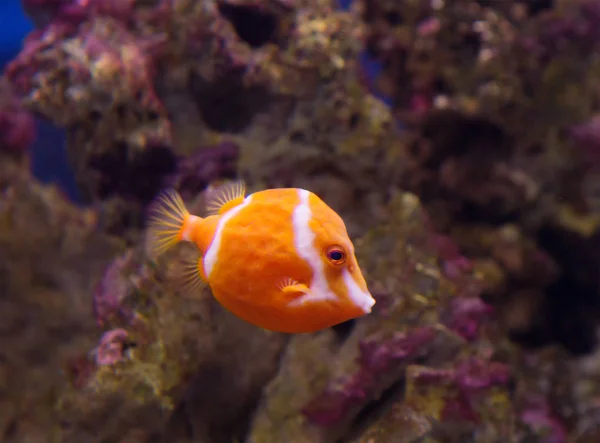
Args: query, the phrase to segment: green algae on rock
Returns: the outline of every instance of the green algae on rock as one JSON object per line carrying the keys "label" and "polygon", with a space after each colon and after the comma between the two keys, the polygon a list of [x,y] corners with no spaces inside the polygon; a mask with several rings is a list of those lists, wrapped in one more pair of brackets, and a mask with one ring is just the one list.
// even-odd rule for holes
{"label": "green algae on rock", "polygon": [[[255,328],[236,318],[221,308],[207,289],[191,298],[178,293],[169,274],[179,258],[190,251],[182,247],[157,264],[149,263],[142,249],[128,250],[118,261],[120,274],[109,273],[103,278],[124,279],[119,285],[103,285],[105,292],[96,297],[113,297],[115,286],[125,294],[117,299],[122,308],[119,315],[108,317],[105,326],[108,330],[103,339],[109,334],[118,334],[113,345],[120,346],[117,352],[99,359],[103,342],[92,352],[74,379],[78,382],[61,397],[60,404],[65,441],[76,441],[93,436],[96,441],[116,439],[129,429],[140,429],[148,434],[159,433],[167,425],[174,408],[186,404],[186,395],[197,385],[202,389],[209,389],[210,384],[222,377],[230,377],[230,388],[212,392],[208,403],[231,402],[227,413],[219,412],[204,414],[202,420],[196,426],[204,432],[218,432],[231,438],[240,430],[235,427],[239,412],[248,407],[247,401],[258,394],[260,388],[274,370],[277,357],[285,341],[284,336]],[[262,363],[250,366],[246,363],[257,356],[261,356]],[[97,417],[110,414],[110,420],[98,424]],[[200,407],[197,401],[191,408]],[[248,399],[241,402],[235,398]]]}
{"label": "green algae on rock", "polygon": [[61,368],[67,367],[69,361],[88,351],[98,336],[88,298],[94,282],[113,255],[123,249],[122,241],[96,231],[94,211],[82,210],[69,203],[55,186],[44,186],[38,183],[23,169],[8,169],[8,162],[2,161],[2,181],[0,197],[0,321],[2,332],[0,336],[0,435],[4,441],[59,441],[59,417],[55,410],[55,404],[66,384]]}

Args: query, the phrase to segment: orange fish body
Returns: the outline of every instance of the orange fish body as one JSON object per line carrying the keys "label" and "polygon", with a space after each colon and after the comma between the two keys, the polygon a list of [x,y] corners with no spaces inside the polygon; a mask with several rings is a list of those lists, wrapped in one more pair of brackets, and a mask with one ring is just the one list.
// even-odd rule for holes
{"label": "orange fish body", "polygon": [[154,253],[159,254],[179,241],[191,241],[197,245],[200,257],[193,267],[195,278],[207,282],[215,298],[227,309],[239,317],[257,326],[277,332],[296,333],[317,331],[369,313],[375,301],[370,294],[355,257],[354,248],[342,219],[316,195],[306,190],[290,188],[260,191],[245,197],[243,184],[236,183],[224,187],[209,204],[214,214],[204,218],[188,214],[179,196],[173,190],[165,194],[153,205],[156,213],[149,226],[149,243]]}

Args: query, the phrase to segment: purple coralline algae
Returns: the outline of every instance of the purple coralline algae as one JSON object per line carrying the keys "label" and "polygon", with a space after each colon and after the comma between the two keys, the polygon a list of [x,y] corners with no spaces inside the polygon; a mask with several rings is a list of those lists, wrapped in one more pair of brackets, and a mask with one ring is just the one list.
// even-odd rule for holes
{"label": "purple coralline algae", "polygon": [[93,350],[96,364],[100,366],[105,365],[112,365],[120,361],[124,358],[123,352],[124,352],[125,343],[128,337],[127,331],[123,329],[116,329],[104,333],[97,348]]}
{"label": "purple coralline algae", "polygon": [[15,158],[27,153],[35,139],[36,133],[36,125],[32,114],[24,108],[9,84],[4,79],[0,79],[0,150],[5,154],[10,154]]}
{"label": "purple coralline algae", "polygon": [[108,266],[103,275],[94,292],[93,299],[93,304],[94,312],[99,326],[103,326],[113,317],[120,315],[127,317],[131,314],[121,311],[125,308],[123,303],[129,294],[128,292],[129,288],[127,277],[122,274],[122,269],[133,256],[130,250],[126,256],[118,258]]}
{"label": "purple coralline algae", "polygon": [[[600,66],[591,55],[598,46],[598,2],[587,0],[572,2],[481,2],[465,0],[453,2],[397,2],[364,0],[355,3],[355,10],[366,22],[366,50],[384,66],[375,84],[391,101],[394,114],[407,125],[406,170],[400,185],[420,197],[438,233],[451,236],[478,272],[484,273],[485,299],[500,306],[498,312],[513,336],[534,346],[557,340],[575,352],[587,352],[595,345],[594,320],[579,313],[572,295],[582,300],[599,290],[597,283],[579,278],[574,268],[569,268],[563,251],[575,250],[563,245],[586,241],[598,228],[597,178],[594,127],[598,94],[594,86]],[[577,315],[577,326],[558,325]],[[571,287],[570,296],[561,288]]]}
{"label": "purple coralline algae", "polygon": [[403,368],[402,361],[408,359],[413,359],[426,349],[426,345],[436,337],[435,331],[431,328],[423,328],[412,331],[409,335],[399,333],[387,340],[381,341],[372,338],[359,343],[360,355],[358,364],[360,369],[353,375],[333,382],[333,387],[327,388],[307,405],[302,410],[303,414],[312,422],[318,425],[325,426],[335,425],[344,419],[351,410],[365,403],[377,393],[379,383],[389,370],[393,372]]}
{"label": "purple coralline algae", "polygon": [[484,302],[478,297],[463,297],[454,299],[449,302],[447,317],[441,317],[447,319],[444,323],[448,328],[462,337],[466,340],[471,341],[477,339],[480,325],[486,320],[490,318],[493,311],[492,307]]}
{"label": "purple coralline algae", "polygon": [[211,184],[223,179],[231,179],[237,176],[237,168],[239,156],[239,146],[232,142],[223,142],[213,146],[200,147],[195,154],[181,158],[177,163],[177,169],[174,174],[166,178],[165,182],[165,186],[173,187],[177,189],[185,199],[191,199],[199,194],[203,191]]}

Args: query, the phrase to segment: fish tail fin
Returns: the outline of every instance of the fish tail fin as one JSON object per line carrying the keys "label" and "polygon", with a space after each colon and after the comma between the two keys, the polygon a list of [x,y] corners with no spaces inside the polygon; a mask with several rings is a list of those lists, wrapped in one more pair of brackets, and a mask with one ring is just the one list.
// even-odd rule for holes
{"label": "fish tail fin", "polygon": [[173,189],[169,189],[160,193],[158,197],[152,202],[149,208],[149,218],[147,226],[146,245],[147,251],[152,258],[156,258],[178,243],[188,239],[184,238],[191,216],[187,209],[179,193]]}

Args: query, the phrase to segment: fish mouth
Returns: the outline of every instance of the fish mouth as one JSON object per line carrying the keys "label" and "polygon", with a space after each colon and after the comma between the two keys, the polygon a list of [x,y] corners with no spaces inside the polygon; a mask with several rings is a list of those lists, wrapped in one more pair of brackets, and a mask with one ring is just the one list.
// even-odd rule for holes
{"label": "fish mouth", "polygon": [[355,293],[351,298],[352,305],[358,309],[363,315],[371,313],[372,309],[376,302],[376,301],[368,291],[366,292],[363,291],[359,296]]}
{"label": "fish mouth", "polygon": [[372,311],[372,307],[375,305],[376,301],[369,292],[365,292],[367,293],[363,293],[362,302],[358,307],[366,314],[370,313]]}
{"label": "fish mouth", "polygon": [[350,273],[346,269],[343,274],[343,279],[348,291],[348,297],[352,304],[362,311],[365,315],[366,314],[370,313],[372,309],[376,302],[368,290],[366,291],[361,288],[356,282]]}

